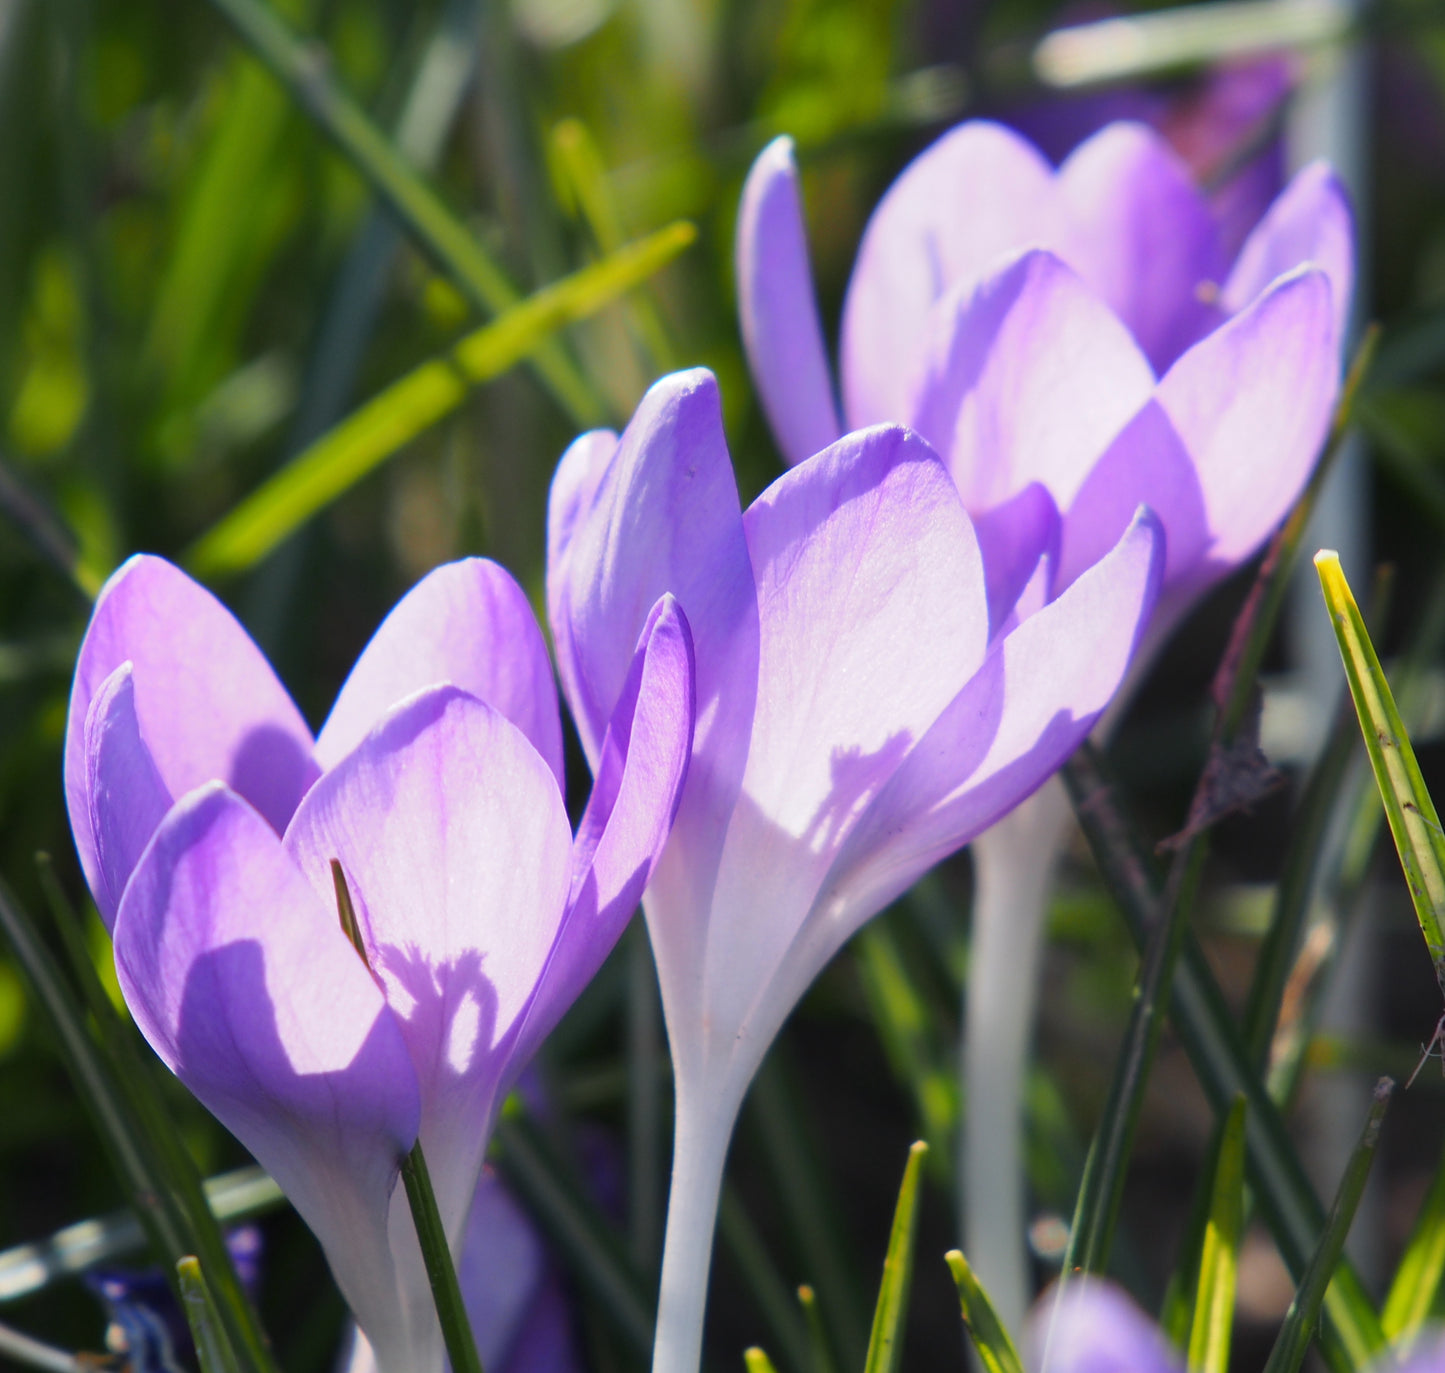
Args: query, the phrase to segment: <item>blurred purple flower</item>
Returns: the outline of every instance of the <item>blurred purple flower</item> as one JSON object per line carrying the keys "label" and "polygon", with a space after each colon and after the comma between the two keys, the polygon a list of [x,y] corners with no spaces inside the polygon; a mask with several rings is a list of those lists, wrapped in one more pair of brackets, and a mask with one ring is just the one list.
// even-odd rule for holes
{"label": "blurred purple flower", "polygon": [[759,393],[786,458],[796,464],[834,440],[842,430],[885,421],[906,422],[938,448],[973,516],[998,515],[1045,492],[1062,516],[1062,541],[1052,591],[1066,586],[1114,542],[1140,502],[1155,510],[1169,535],[1160,634],[1201,591],[1256,550],[1301,490],[1326,431],[1338,386],[1340,347],[1349,307],[1353,267],[1352,227],[1344,192],[1322,163],[1301,171],[1230,261],[1218,222],[1179,159],[1158,134],[1140,124],[1113,124],[1083,143],[1056,172],[1022,137],[996,124],[972,121],[945,135],[908,167],[881,201],[865,233],[845,300],[841,351],[843,418],[839,419],[812,289],[796,174],[788,139],[769,144],[748,176],[738,228],[738,280],[744,339]]}
{"label": "blurred purple flower", "polygon": [[737,1108],[770,1042],[814,976],[858,927],[923,873],[1029,794],[1067,757],[1117,689],[1153,603],[1163,549],[1153,517],[1141,512],[1093,568],[1042,609],[1035,577],[1057,530],[1048,518],[1016,520],[1010,576],[988,581],[976,531],[943,464],[923,440],[896,425],[851,434],[784,476],[741,512],[713,377],[699,370],[663,378],[647,394],[624,434],[585,434],[565,454],[554,480],[549,511],[548,603],[563,686],[595,774],[608,770],[603,730],[627,679],[627,651],[656,595],[670,590],[686,610],[696,641],[698,730],[678,821],[645,900],[675,1069],[677,1129],[656,1365],[680,1373],[695,1367],[718,1184]]}
{"label": "blurred purple flower", "polygon": [[[1025,1334],[1025,1355],[1029,1373],[1085,1373],[1182,1373],[1183,1361],[1151,1319],[1137,1307],[1122,1289],[1106,1281],[1083,1277],[1051,1291],[1032,1309]],[[1048,1349],[1047,1365],[1044,1359],[1045,1342]]]}
{"label": "blurred purple flower", "polygon": [[[584,1366],[573,1327],[572,1314],[560,1270],[525,1212],[491,1169],[483,1169],[468,1217],[458,1265],[458,1278],[483,1367],[490,1373],[579,1373]],[[377,1373],[375,1356],[364,1336],[356,1336],[337,1373]]]}
{"label": "blurred purple flower", "polygon": [[[386,1370],[441,1367],[441,1341],[406,1199],[396,1187],[399,1161],[421,1135],[444,1224],[458,1246],[496,1110],[515,1075],[605,957],[635,907],[667,834],[686,771],[692,733],[692,656],[687,622],[668,598],[647,613],[602,748],[605,762],[574,841],[562,801],[557,700],[540,634],[520,589],[496,566],[474,561],[437,569],[400,603],[360,658],[316,744],[257,648],[211,596],[158,558],[130,561],[103,590],[78,663],[65,764],[73,828],[102,913],[109,913],[120,985],[139,1027],[163,1060],[274,1176],[321,1241],[339,1284]],[[336,863],[351,891],[364,963],[337,921]]]}

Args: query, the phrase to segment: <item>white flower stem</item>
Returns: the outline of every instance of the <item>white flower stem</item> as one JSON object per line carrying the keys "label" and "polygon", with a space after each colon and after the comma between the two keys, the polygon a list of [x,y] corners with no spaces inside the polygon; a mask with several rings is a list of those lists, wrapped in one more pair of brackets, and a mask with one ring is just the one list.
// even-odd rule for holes
{"label": "white flower stem", "polygon": [[678,1076],[673,1165],[665,1233],[660,1293],[652,1369],[654,1373],[696,1373],[700,1366],[708,1283],[724,1165],[740,1102],[732,1092],[709,1099],[707,1093],[689,1093],[682,1075]]}
{"label": "white flower stem", "polygon": [[965,1252],[1007,1329],[1018,1332],[1031,1297],[1026,1230],[1022,1127],[1023,1088],[1036,1008],[1047,898],[1069,811],[1057,779],[973,842],[975,890],[962,1052],[966,1110],[959,1157]]}

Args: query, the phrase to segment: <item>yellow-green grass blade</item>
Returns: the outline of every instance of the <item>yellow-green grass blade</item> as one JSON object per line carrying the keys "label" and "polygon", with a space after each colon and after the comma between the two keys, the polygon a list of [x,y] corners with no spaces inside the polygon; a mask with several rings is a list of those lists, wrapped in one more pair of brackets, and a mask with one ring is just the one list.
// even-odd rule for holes
{"label": "yellow-green grass blade", "polygon": [[911,1147],[896,1206],[865,1366],[865,1373],[895,1373],[901,1356],[903,1327],[909,1302],[915,1236],[923,1163],[929,1146],[918,1140]]}
{"label": "yellow-green grass blade", "polygon": [[1237,1281],[1238,1253],[1244,1210],[1244,1155],[1246,1100],[1242,1094],[1236,1097],[1226,1120],[1217,1157],[1210,1212],[1203,1241],[1193,1318],[1188,1347],[1189,1373],[1227,1373]]}
{"label": "yellow-green grass blade", "polygon": [[1445,905],[1445,833],[1422,777],[1401,716],[1336,553],[1323,549],[1314,560],[1339,646],[1367,750],[1437,982],[1445,994],[1445,937],[1440,924]]}
{"label": "yellow-green grass blade", "polygon": [[240,1373],[239,1364],[228,1340],[198,1260],[193,1256],[186,1256],[176,1263],[184,1310],[193,1337],[201,1373]]}
{"label": "yellow-green grass blade", "polygon": [[958,1290],[964,1324],[986,1373],[1023,1373],[1023,1365],[1014,1342],[999,1317],[991,1301],[961,1251],[953,1250],[944,1255]]}
{"label": "yellow-green grass blade", "polygon": [[1401,1353],[1407,1352],[1430,1317],[1445,1274],[1445,1155],[1441,1161],[1394,1277],[1382,1313],[1382,1326],[1391,1344]]}
{"label": "yellow-green grass blade", "polygon": [[681,221],[543,289],[461,340],[448,354],[427,361],[394,383],[317,440],[222,519],[194,544],[184,560],[199,577],[223,577],[247,570],[297,528],[425,430],[459,407],[472,387],[499,376],[527,356],[558,329],[595,312],[664,266],[695,240],[694,226]]}

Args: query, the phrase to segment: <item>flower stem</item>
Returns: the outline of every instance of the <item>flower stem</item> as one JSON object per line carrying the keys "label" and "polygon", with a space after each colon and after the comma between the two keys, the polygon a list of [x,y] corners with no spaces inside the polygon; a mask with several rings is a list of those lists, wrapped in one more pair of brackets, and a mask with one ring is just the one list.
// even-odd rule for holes
{"label": "flower stem", "polygon": [[701,1362],[703,1327],[713,1244],[725,1160],[740,1103],[708,1101],[708,1109],[699,1115],[679,1083],[676,1111],[673,1167],[665,1234],[659,1304],[652,1365],[653,1373],[697,1373]]}
{"label": "flower stem", "polygon": [[1056,782],[1049,785],[974,842],[975,892],[962,1050],[966,1100],[959,1165],[964,1212],[965,1247],[1006,1328],[1019,1329],[1030,1298],[1022,1138],[1023,1087],[1034,1020],[1047,898],[1068,806]]}
{"label": "flower stem", "polygon": [[419,1140],[403,1161],[401,1171],[446,1348],[453,1373],[484,1373],[460,1290],[452,1255],[440,1216],[421,1145]]}

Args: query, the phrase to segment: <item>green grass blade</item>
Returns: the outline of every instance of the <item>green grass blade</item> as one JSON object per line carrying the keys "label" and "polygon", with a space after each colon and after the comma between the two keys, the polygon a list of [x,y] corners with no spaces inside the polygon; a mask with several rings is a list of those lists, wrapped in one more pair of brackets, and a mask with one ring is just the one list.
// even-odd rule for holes
{"label": "green grass blade", "polygon": [[1238,1251],[1244,1211],[1244,1152],[1246,1100],[1241,1094],[1234,1101],[1224,1125],[1212,1189],[1212,1201],[1199,1264],[1199,1278],[1188,1348],[1189,1373],[1226,1373],[1228,1368],[1237,1281]]}
{"label": "green grass blade", "polygon": [[[1240,1092],[1247,1098],[1246,1150],[1250,1179],[1265,1219],[1291,1273],[1300,1279],[1324,1227],[1325,1213],[1301,1165],[1278,1108],[1261,1083],[1203,951],[1191,933],[1186,935],[1171,999],[1170,1016],[1201,1085],[1220,1119]],[[1143,947],[1162,884],[1152,852],[1118,806],[1098,751],[1086,743],[1062,770],[1077,817],[1136,946]],[[1324,1344],[1325,1356],[1336,1373],[1351,1373],[1368,1363],[1385,1342],[1377,1315],[1356,1273],[1345,1258],[1325,1299],[1334,1333]]]}
{"label": "green grass blade", "polygon": [[1307,1351],[1356,1210],[1376,1154],[1381,1127],[1394,1084],[1387,1078],[1376,1085],[1374,1100],[1359,1141],[1346,1168],[1326,1226],[1307,1267],[1265,1367],[1265,1373],[1297,1373]]}
{"label": "green grass blade", "polygon": [[1358,608],[1335,553],[1323,549],[1314,560],[1333,625],[1370,760],[1437,982],[1445,995],[1445,935],[1441,926],[1441,913],[1445,908],[1445,835],[1418,766],[1409,738]]}
{"label": "green grass blade", "polygon": [[751,1347],[744,1351],[743,1357],[747,1373],[776,1373],[775,1367],[764,1350],[758,1347]]}
{"label": "green grass blade", "polygon": [[418,435],[461,404],[471,387],[499,376],[536,349],[543,339],[566,324],[590,315],[661,268],[692,243],[697,233],[691,224],[677,223],[549,286],[463,339],[445,356],[428,361],[398,380],[300,453],[294,460],[238,505],[192,546],[184,561],[200,577],[220,577],[245,571],[306,521]]}
{"label": "green grass blade", "polygon": [[[265,0],[211,0],[244,41],[391,208],[416,241],[447,271],[459,287],[485,315],[497,315],[513,306],[521,295],[471,232],[399,152],[358,103],[335,82],[325,50],[297,36]],[[605,420],[603,405],[564,352],[549,346],[537,356],[537,371],[575,423],[591,427]]]}
{"label": "green grass blade", "polygon": [[421,1144],[419,1139],[402,1162],[401,1173],[450,1365],[454,1373],[483,1373],[482,1364],[460,1287],[447,1235],[441,1219]]}
{"label": "green grass blade", "polygon": [[176,1265],[183,1307],[193,1337],[201,1373],[240,1373],[240,1366],[230,1345],[198,1260],[193,1255],[181,1258]]}
{"label": "green grass blade", "polygon": [[953,1249],[944,1256],[955,1282],[960,1300],[963,1322],[986,1373],[1023,1373],[1023,1366],[1017,1348],[963,1254]]}
{"label": "green grass blade", "polygon": [[812,1373],[838,1373],[815,1292],[811,1285],[803,1284],[797,1290],[798,1301],[803,1311],[810,1345],[810,1361],[808,1367]]}
{"label": "green grass blade", "polygon": [[928,1147],[924,1141],[917,1141],[911,1147],[896,1206],[865,1366],[865,1373],[895,1373],[901,1357],[903,1328],[910,1296],[915,1236],[923,1163]]}
{"label": "green grass blade", "polygon": [[1149,938],[1134,1004],[1117,1059],[1106,1105],[1085,1165],[1060,1279],[1105,1271],[1127,1170],[1150,1071],[1166,1015],[1170,991],[1207,848],[1202,842],[1195,842],[1176,857]]}
{"label": "green grass blade", "polygon": [[1430,1316],[1445,1277],[1445,1154],[1441,1160],[1391,1284],[1382,1313],[1382,1323],[1386,1336],[1397,1349],[1406,1353]]}

